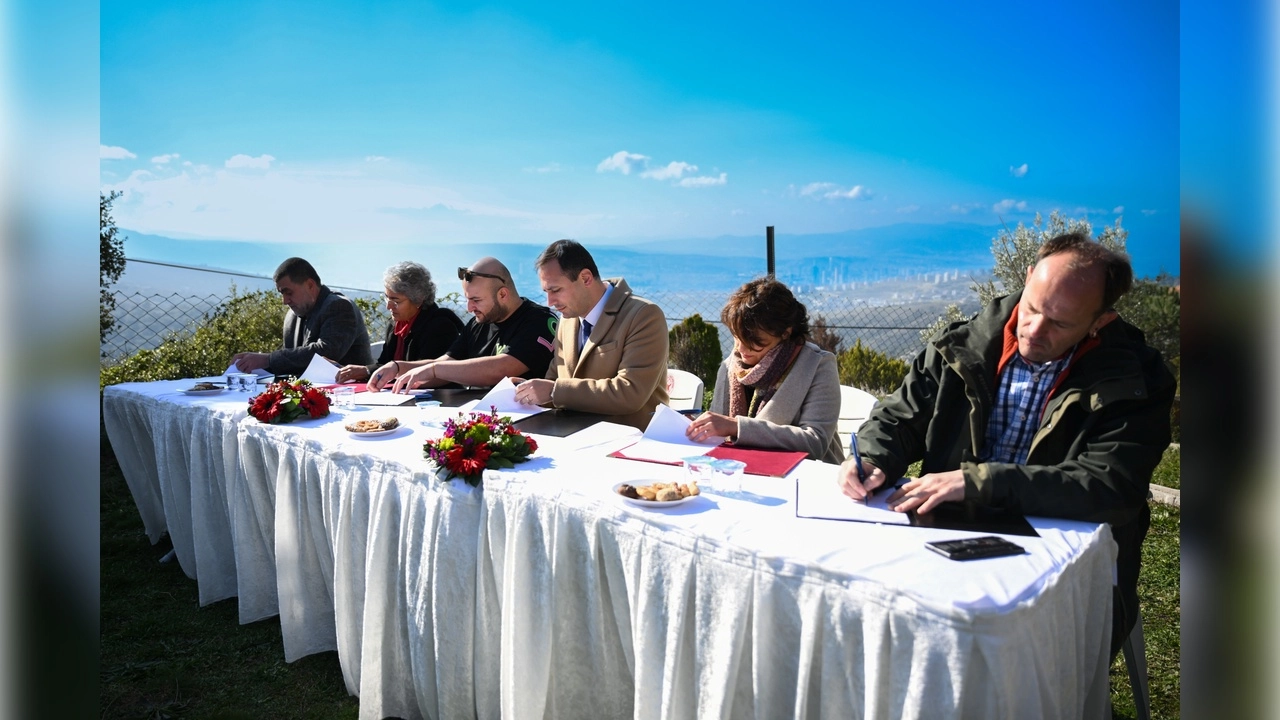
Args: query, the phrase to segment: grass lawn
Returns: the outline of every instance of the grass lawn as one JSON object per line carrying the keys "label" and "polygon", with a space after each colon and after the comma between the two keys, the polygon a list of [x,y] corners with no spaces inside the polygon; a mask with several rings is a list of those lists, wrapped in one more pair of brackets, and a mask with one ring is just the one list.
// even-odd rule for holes
{"label": "grass lawn", "polygon": [[100,706],[102,718],[266,718],[270,717],[357,718],[358,699],[347,695],[336,652],[313,655],[291,664],[285,663],[279,622],[275,618],[243,626],[238,623],[236,600],[230,599],[199,608],[196,582],[187,577],[176,562],[158,563],[171,546],[165,541],[153,547],[145,536],[139,515],[104,435],[101,459],[101,575]]}
{"label": "grass lawn", "polygon": [[[1143,547],[1143,561],[1138,590],[1143,618],[1152,718],[1179,718],[1180,712],[1180,508],[1152,504],[1152,524]],[[1110,670],[1111,696],[1115,718],[1136,718],[1126,666],[1121,652]]]}
{"label": "grass lawn", "polygon": [[1180,489],[1180,445],[1176,447],[1171,447],[1166,450],[1161,462],[1154,471],[1151,482],[1172,489]]}
{"label": "grass lawn", "polygon": [[[101,588],[100,702],[102,718],[261,718],[266,717],[357,718],[358,699],[347,694],[336,653],[323,653],[285,664],[279,622],[275,619],[240,626],[234,598],[199,608],[196,583],[183,573],[177,562],[158,563],[169,548],[167,541],[153,547],[145,537],[138,513],[104,433],[101,458]],[[1152,527],[1146,541],[1139,591],[1144,619],[1152,710],[1155,718],[1177,718],[1180,713],[1180,612],[1179,509],[1152,505]],[[1127,674],[1121,656],[1111,670],[1111,692],[1116,718],[1135,718]],[[1180,457],[1165,454],[1176,480]]]}

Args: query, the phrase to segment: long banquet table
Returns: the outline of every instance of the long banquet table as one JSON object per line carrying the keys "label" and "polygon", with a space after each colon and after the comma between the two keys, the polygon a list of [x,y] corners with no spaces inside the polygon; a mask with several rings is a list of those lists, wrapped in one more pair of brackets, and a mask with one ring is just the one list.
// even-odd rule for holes
{"label": "long banquet table", "polygon": [[357,411],[356,417],[399,416],[405,428],[387,438],[353,439],[340,427],[351,418],[339,415],[282,426],[264,425],[245,415],[246,395],[184,396],[192,380],[111,386],[103,394],[104,423],[151,539],[168,531],[181,566],[199,585],[201,604],[237,595],[242,623],[279,614],[286,660],[336,649],[348,690],[359,695],[361,717],[631,717],[642,718],[773,717],[959,718],[1094,717],[1106,715],[1114,546],[1108,526],[1031,517],[1040,538],[1014,537],[1028,555],[955,563],[923,549],[924,541],[965,535],[951,531],[795,518],[795,476],[809,472],[834,477],[834,466],[805,460],[787,479],[747,477],[748,500],[705,495],[678,508],[656,511],[633,508],[610,491],[614,482],[680,478],[680,468],[605,457],[639,433],[607,422],[564,438],[538,436],[539,453],[513,471],[487,472],[482,488],[437,481],[421,453],[422,440],[440,435],[414,406]]}

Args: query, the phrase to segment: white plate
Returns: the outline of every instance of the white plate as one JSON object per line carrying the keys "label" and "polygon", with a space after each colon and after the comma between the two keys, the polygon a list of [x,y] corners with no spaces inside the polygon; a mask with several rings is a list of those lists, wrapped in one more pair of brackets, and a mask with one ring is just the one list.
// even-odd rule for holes
{"label": "white plate", "polygon": [[187,389],[181,390],[185,394],[195,396],[201,396],[219,394],[225,392],[226,388],[214,388],[216,389],[203,390]]}
{"label": "white plate", "polygon": [[400,430],[402,426],[398,426],[394,428],[382,430],[363,432],[353,432],[348,430],[347,432],[351,437],[360,438],[369,438],[386,436],[394,433]]}
{"label": "white plate", "polygon": [[614,495],[625,502],[634,506],[649,509],[666,509],[684,504],[701,496],[695,495],[672,501],[652,501],[626,497],[618,494],[618,489],[622,484],[641,485],[652,485],[654,481],[645,482],[641,481],[640,482],[622,483],[618,483],[613,486],[612,491]]}

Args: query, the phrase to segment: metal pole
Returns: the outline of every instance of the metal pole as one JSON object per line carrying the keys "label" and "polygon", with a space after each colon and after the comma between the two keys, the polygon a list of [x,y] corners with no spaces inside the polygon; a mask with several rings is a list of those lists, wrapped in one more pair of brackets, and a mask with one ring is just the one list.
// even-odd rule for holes
{"label": "metal pole", "polygon": [[768,276],[771,278],[775,277],[775,241],[774,226],[767,226],[766,231],[767,272]]}

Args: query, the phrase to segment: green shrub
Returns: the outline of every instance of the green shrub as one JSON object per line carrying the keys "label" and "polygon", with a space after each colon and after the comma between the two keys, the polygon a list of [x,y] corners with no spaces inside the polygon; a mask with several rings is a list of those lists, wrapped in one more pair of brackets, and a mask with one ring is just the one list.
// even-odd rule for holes
{"label": "green shrub", "polygon": [[897,389],[909,370],[908,363],[863,346],[860,338],[854,346],[840,353],[838,357],[840,384],[859,388],[878,396],[882,397],[891,393]]}
{"label": "green shrub", "polygon": [[1143,331],[1147,344],[1161,352],[1166,361],[1175,361],[1180,355],[1180,293],[1174,284],[1175,280],[1163,271],[1155,278],[1135,278],[1132,289],[1117,301],[1116,310],[1123,319]]}
{"label": "green shrub", "polygon": [[[387,325],[390,320],[390,315],[384,302],[375,297],[353,297],[352,299],[360,311],[366,326],[371,343],[375,343],[384,339]],[[378,360],[375,355],[374,360]]]}
{"label": "green shrub", "polygon": [[694,314],[669,330],[669,366],[692,373],[701,379],[706,389],[713,389],[719,366],[723,359],[717,327],[704,322],[699,314]]}
{"label": "green shrub", "polygon": [[103,368],[100,373],[100,387],[123,382],[143,382],[218,375],[224,371],[235,353],[243,351],[270,351],[281,346],[284,309],[276,292],[263,290],[238,296],[233,286],[231,298],[210,313],[198,328],[171,333],[156,349],[138,351],[114,366]]}

